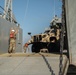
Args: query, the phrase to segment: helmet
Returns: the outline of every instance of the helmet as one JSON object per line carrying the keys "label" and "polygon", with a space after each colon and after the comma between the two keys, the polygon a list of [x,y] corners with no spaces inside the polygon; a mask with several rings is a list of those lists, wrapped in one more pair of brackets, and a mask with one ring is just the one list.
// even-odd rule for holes
{"label": "helmet", "polygon": [[16,30],[11,30],[14,32]]}

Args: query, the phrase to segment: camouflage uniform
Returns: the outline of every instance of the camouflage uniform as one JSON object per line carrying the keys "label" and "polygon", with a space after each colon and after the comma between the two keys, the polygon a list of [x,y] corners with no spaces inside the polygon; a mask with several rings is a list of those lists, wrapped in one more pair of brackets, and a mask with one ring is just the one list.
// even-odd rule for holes
{"label": "camouflage uniform", "polygon": [[24,51],[25,54],[26,52],[27,48],[29,52],[29,48],[27,43],[25,43],[23,47]]}
{"label": "camouflage uniform", "polygon": [[9,51],[7,52],[11,53],[14,53],[16,48],[16,40],[14,38],[10,38],[10,40]]}
{"label": "camouflage uniform", "polygon": [[8,53],[14,53],[16,48],[16,32],[14,30],[14,34],[13,37],[10,37],[9,42],[9,46]]}

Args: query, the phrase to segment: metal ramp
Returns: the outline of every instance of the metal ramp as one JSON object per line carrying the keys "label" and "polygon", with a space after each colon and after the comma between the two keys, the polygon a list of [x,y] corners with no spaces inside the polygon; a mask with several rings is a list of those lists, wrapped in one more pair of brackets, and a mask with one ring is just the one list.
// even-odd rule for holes
{"label": "metal ramp", "polygon": [[[35,53],[29,54],[21,53],[9,54],[8,53],[0,55],[0,75],[51,75],[51,73],[53,72],[54,74],[55,72],[55,75],[58,75],[59,69],[59,55],[53,54],[48,54],[44,53],[36,54]],[[65,65],[67,60],[67,58],[64,54],[63,59],[63,65]],[[43,55],[44,55],[46,59],[49,64],[49,68],[48,65],[42,56]],[[50,67],[52,69],[50,70]],[[53,71],[51,72],[51,71],[52,70]]]}

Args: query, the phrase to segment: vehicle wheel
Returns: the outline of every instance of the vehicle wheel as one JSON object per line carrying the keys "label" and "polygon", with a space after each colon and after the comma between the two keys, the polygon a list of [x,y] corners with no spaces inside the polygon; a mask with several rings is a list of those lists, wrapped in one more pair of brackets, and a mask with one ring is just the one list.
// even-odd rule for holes
{"label": "vehicle wheel", "polygon": [[40,52],[40,47],[38,45],[34,44],[32,46],[32,52],[36,52],[36,53]]}
{"label": "vehicle wheel", "polygon": [[50,43],[48,46],[48,50],[51,54],[51,52],[56,52],[56,44],[54,43]]}
{"label": "vehicle wheel", "polygon": [[35,52],[36,48],[36,47],[33,43],[32,48],[32,52]]}
{"label": "vehicle wheel", "polygon": [[49,54],[51,51],[51,43],[50,45],[49,43],[48,48]]}

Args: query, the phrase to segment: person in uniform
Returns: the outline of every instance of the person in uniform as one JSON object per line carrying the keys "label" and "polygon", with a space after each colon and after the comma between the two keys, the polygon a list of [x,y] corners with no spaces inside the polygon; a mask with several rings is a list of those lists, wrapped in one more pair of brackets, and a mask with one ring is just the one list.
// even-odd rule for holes
{"label": "person in uniform", "polygon": [[16,48],[16,35],[18,32],[18,31],[12,28],[11,27],[10,33],[9,42],[9,46],[8,53],[14,53]]}
{"label": "person in uniform", "polygon": [[25,43],[23,47],[24,51],[25,54],[26,52],[27,48],[29,51],[28,44],[29,43]]}

